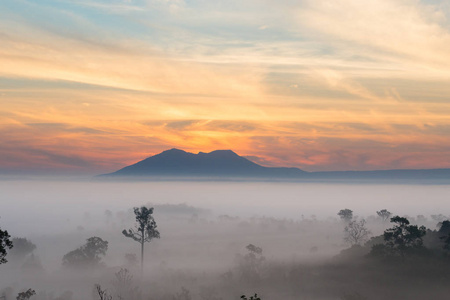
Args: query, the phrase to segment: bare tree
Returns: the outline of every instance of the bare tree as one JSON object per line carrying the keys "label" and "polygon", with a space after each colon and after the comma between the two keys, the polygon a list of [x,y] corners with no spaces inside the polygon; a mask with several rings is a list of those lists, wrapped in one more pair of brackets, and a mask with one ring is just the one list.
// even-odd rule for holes
{"label": "bare tree", "polygon": [[152,215],[153,213],[153,208],[147,208],[143,206],[139,208],[135,206],[134,210],[136,221],[136,225],[135,229],[123,230],[122,232],[125,236],[130,238],[140,243],[141,245],[141,271],[143,275],[144,255],[144,243],[149,242],[154,238],[160,238],[160,232],[156,229],[157,227],[156,223]]}
{"label": "bare tree", "polygon": [[104,290],[103,291],[101,287],[98,283],[97,285],[96,283],[95,288],[99,296],[100,300],[112,300],[113,298],[112,296],[108,294],[106,289]]}
{"label": "bare tree", "polygon": [[370,235],[371,235],[371,231],[367,229],[366,225],[366,221],[363,219],[360,221],[352,221],[346,226],[344,230],[345,234],[344,240],[351,245],[359,245],[367,241]]}
{"label": "bare tree", "polygon": [[122,267],[119,271],[115,273],[115,279],[113,283],[115,289],[115,293],[118,299],[135,300],[141,299],[141,293],[138,286],[133,286],[133,280],[132,282],[133,277],[130,273],[128,269]]}

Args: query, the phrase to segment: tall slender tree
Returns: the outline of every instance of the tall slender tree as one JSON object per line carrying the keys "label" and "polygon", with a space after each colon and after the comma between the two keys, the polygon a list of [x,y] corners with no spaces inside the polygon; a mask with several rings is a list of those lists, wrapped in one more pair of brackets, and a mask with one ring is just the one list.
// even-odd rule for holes
{"label": "tall slender tree", "polygon": [[153,208],[148,208],[143,206],[139,208],[137,207],[134,208],[134,212],[136,220],[136,225],[134,229],[123,230],[122,232],[125,236],[130,238],[140,243],[141,247],[141,272],[143,275],[144,257],[144,243],[149,242],[154,238],[160,238],[160,232],[156,229],[157,227],[156,223],[152,215],[153,213]]}

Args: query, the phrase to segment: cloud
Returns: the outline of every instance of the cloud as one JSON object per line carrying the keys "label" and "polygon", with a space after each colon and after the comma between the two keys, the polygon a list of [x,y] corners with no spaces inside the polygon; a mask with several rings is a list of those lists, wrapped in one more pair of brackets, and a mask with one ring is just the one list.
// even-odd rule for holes
{"label": "cloud", "polygon": [[116,1],[116,3],[111,3],[112,1],[105,2],[91,1],[65,1],[68,3],[81,6],[88,7],[101,10],[109,13],[118,14],[127,14],[131,12],[141,12],[145,10],[145,9],[137,5],[133,5],[131,0],[124,1]]}
{"label": "cloud", "polygon": [[4,163],[15,167],[44,166],[48,163],[57,168],[76,168],[78,158],[81,169],[109,171],[173,147],[195,152],[219,149],[231,149],[271,166],[296,166],[310,170],[387,168],[391,165],[400,167],[441,166],[448,152],[450,54],[449,7],[444,3],[430,5],[422,1],[386,0],[371,1],[344,0],[340,2],[303,0],[261,1],[166,1],[160,0],[98,1],[59,1],[57,5],[25,1],[0,3],[0,51],[1,139],[9,147],[3,146]]}
{"label": "cloud", "polygon": [[447,28],[442,26],[443,15],[437,6],[417,1],[405,1],[401,0],[391,1],[386,0],[370,1],[345,0],[338,3],[331,1],[305,1],[305,5],[298,9],[295,13],[298,19],[298,24],[309,29],[321,34],[323,38],[334,41],[334,47],[353,47],[354,51],[360,51],[368,56],[385,63],[391,63],[393,68],[399,68],[399,64],[408,69],[407,62],[414,68],[425,68],[424,71],[433,71],[449,73],[450,55],[447,50],[450,45],[450,34]]}
{"label": "cloud", "polygon": [[83,127],[74,127],[74,126],[70,124],[60,123],[28,123],[25,125],[42,130],[47,132],[52,131],[58,131],[69,132],[87,134],[91,134],[95,135],[102,134],[107,134],[108,132],[107,131],[99,130],[93,128]]}

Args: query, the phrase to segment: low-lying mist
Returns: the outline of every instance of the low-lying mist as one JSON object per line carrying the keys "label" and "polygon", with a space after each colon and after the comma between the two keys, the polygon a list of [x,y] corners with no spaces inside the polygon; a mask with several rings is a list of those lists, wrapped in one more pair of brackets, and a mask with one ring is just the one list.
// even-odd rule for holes
{"label": "low-lying mist", "polygon": [[[364,225],[371,233],[358,244],[362,245],[372,237],[379,236],[393,224],[378,215],[377,211],[386,209],[394,215],[405,216],[413,225],[424,226],[429,229],[428,237],[434,235],[450,213],[448,198],[450,185],[397,185],[324,183],[218,182],[131,182],[1,181],[0,229],[8,231],[17,247],[8,250],[7,263],[0,265],[0,298],[15,299],[17,294],[31,288],[37,292],[30,299],[48,300],[103,299],[164,299],[172,300],[205,299],[239,299],[244,294],[249,297],[255,294],[264,299],[446,299],[449,259],[441,258],[446,253],[433,250],[433,264],[423,258],[378,261],[368,256],[371,245],[352,248],[345,230],[351,220],[358,222],[364,219]],[[154,207],[153,216],[161,237],[146,243],[143,276],[140,267],[140,243],[123,235],[122,230],[136,227],[134,207]],[[84,264],[67,264],[67,255],[75,251],[77,261],[83,261],[83,255],[88,255],[88,238],[97,237],[107,242],[107,250],[99,254],[97,260]],[[353,215],[348,219],[337,213],[344,209],[351,209]]]}

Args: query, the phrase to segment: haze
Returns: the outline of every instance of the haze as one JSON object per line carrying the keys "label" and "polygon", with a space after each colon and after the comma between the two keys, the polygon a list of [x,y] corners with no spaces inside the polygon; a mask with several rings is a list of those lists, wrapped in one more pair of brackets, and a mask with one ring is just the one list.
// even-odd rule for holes
{"label": "haze", "polygon": [[0,300],[393,300],[450,299],[450,0],[0,0]]}
{"label": "haze", "polygon": [[[373,236],[381,234],[390,224],[379,222],[376,211],[386,208],[395,214],[406,215],[414,223],[436,230],[438,216],[450,215],[448,197],[450,189],[449,185],[328,183],[276,182],[178,182],[106,182],[61,179],[57,181],[27,180],[12,180],[0,181],[2,205],[1,225],[14,237],[26,237],[38,247],[32,252],[42,269],[24,269],[23,262],[12,257],[11,262],[0,266],[0,289],[11,288],[16,292],[31,287],[40,293],[31,299],[98,299],[93,290],[95,284],[99,284],[112,294],[116,293],[113,274],[126,267],[134,277],[133,281],[146,298],[153,299],[237,299],[241,294],[258,292],[266,299],[295,299],[307,295],[312,299],[344,299],[344,295],[355,293],[367,296],[375,286],[366,285],[340,284],[337,290],[330,288],[326,279],[319,279],[327,288],[312,284],[309,291],[298,289],[295,282],[261,286],[254,282],[249,285],[239,279],[242,266],[239,261],[247,254],[246,246],[252,244],[263,249],[264,269],[261,280],[267,276],[277,276],[276,270],[291,272],[297,268],[316,272],[334,261],[341,251],[349,247],[343,240],[345,226],[337,214],[341,209],[350,208],[358,219],[366,219]],[[138,266],[129,265],[125,259],[125,253],[139,255],[139,245],[123,236],[121,230],[134,227],[134,216],[130,208],[143,205],[155,208],[154,215],[162,238],[153,240],[145,248],[146,262],[144,282],[150,283],[142,286]],[[99,236],[109,242],[109,248],[103,260],[105,266],[95,271],[71,270],[62,266],[62,256],[83,244],[90,236]],[[369,299],[396,299],[403,290],[399,287],[386,292],[372,294]],[[416,299],[420,299],[430,291],[425,290],[415,291]],[[437,289],[434,295],[439,299],[441,290]],[[293,291],[286,293],[285,284]]]}

